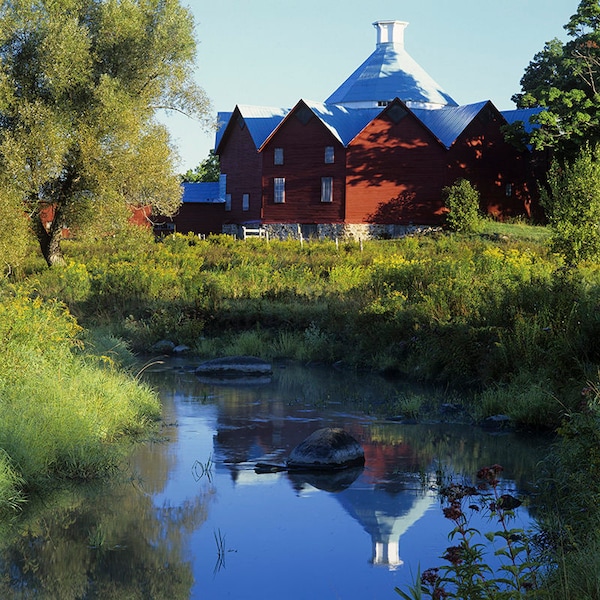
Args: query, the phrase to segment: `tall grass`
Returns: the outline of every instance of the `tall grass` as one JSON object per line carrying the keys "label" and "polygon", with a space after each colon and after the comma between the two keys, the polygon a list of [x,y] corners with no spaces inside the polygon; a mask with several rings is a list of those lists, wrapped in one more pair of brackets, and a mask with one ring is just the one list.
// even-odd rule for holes
{"label": "tall grass", "polygon": [[[479,235],[439,235],[357,243],[237,241],[227,235],[200,239],[176,234],[158,243],[139,231],[126,238],[101,240],[96,244],[65,243],[67,265],[49,270],[24,266],[28,279],[14,283],[20,294],[0,301],[0,339],[7,353],[0,370],[0,506],[17,506],[30,486],[41,485],[48,477],[92,477],[117,465],[114,443],[128,433],[140,431],[159,411],[154,396],[114,369],[129,348],[145,351],[163,337],[189,345],[200,355],[253,354],[269,358],[340,361],[350,366],[389,371],[407,377],[471,389],[469,410],[476,419],[502,412],[523,428],[559,428],[561,441],[546,465],[542,513],[550,563],[564,561],[564,569],[549,572],[547,597],[598,597],[600,490],[598,486],[600,413],[598,397],[600,356],[600,265],[589,262],[570,268],[548,250],[546,229],[485,222]],[[411,416],[422,410],[419,402],[406,400],[399,405],[399,411]],[[102,334],[90,339],[83,334],[77,322]]]}
{"label": "tall grass", "polygon": [[115,356],[87,354],[84,347],[81,328],[65,308],[57,302],[5,294],[0,301],[0,338],[4,346],[3,360],[0,364],[0,509],[14,508],[29,489],[45,487],[53,479],[89,479],[101,476],[117,468],[123,447],[118,442],[128,435],[141,433],[160,415],[160,405],[155,395],[124,372],[116,368]]}

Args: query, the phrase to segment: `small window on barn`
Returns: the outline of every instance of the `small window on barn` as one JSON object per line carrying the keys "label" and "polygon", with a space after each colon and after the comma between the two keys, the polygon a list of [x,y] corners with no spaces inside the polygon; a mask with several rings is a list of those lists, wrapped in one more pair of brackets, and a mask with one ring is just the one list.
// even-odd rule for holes
{"label": "small window on barn", "polygon": [[248,211],[249,209],[249,203],[250,195],[246,193],[242,195],[242,210],[244,211]]}
{"label": "small window on barn", "polygon": [[335,159],[335,155],[334,148],[333,146],[326,146],[325,149],[324,162],[327,164],[333,164]]}
{"label": "small window on barn", "polygon": [[274,151],[274,164],[277,165],[283,165],[284,163],[284,155],[283,148],[275,148]]}
{"label": "small window on barn", "polygon": [[506,197],[511,197],[513,192],[513,186],[511,183],[507,183],[505,187],[505,193]]}
{"label": "small window on barn", "polygon": [[231,194],[226,194],[225,199],[225,211],[231,211],[232,207],[231,198]]}
{"label": "small window on barn", "polygon": [[274,203],[285,203],[285,178],[274,178]]}
{"label": "small window on barn", "polygon": [[333,200],[333,177],[321,177],[321,203],[331,203]]}

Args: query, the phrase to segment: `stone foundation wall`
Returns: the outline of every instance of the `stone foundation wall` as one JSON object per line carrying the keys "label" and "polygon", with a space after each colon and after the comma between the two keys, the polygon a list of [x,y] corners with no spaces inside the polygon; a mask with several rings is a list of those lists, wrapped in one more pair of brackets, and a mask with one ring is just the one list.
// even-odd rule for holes
{"label": "stone foundation wall", "polygon": [[[291,240],[309,239],[313,238],[321,240],[330,239],[349,240],[390,239],[403,237],[408,235],[425,234],[441,230],[440,227],[417,225],[407,225],[361,224],[318,224],[304,225],[287,223],[289,224],[267,224],[259,226],[268,233],[269,239]],[[242,226],[231,224],[223,226],[223,233],[243,239]]]}

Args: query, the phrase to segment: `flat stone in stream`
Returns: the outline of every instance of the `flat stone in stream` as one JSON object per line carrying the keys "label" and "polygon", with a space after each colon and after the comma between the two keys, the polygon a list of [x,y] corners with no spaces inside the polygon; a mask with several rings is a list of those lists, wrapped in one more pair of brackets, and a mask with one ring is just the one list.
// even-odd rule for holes
{"label": "flat stone in stream", "polygon": [[254,376],[259,377],[272,374],[272,365],[258,358],[250,356],[230,356],[206,361],[200,364],[195,370],[195,374],[207,377],[225,377],[234,378]]}

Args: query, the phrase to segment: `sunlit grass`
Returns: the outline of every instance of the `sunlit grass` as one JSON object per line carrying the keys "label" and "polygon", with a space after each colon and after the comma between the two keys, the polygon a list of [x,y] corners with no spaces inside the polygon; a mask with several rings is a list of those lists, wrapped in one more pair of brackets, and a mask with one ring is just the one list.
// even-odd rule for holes
{"label": "sunlit grass", "polygon": [[551,232],[546,226],[529,224],[521,221],[509,222],[501,222],[488,219],[484,219],[481,223],[480,234],[485,235],[492,235],[505,236],[517,240],[524,241],[545,242],[549,240]]}
{"label": "sunlit grass", "polygon": [[90,479],[102,476],[117,468],[124,446],[118,443],[129,435],[143,433],[160,414],[160,404],[155,394],[118,368],[117,354],[94,356],[86,354],[79,336],[80,330],[68,313],[60,306],[20,297],[5,297],[0,304],[4,318],[0,327],[5,346],[3,360],[0,364],[0,509],[18,505],[22,490],[44,487],[52,479]]}

